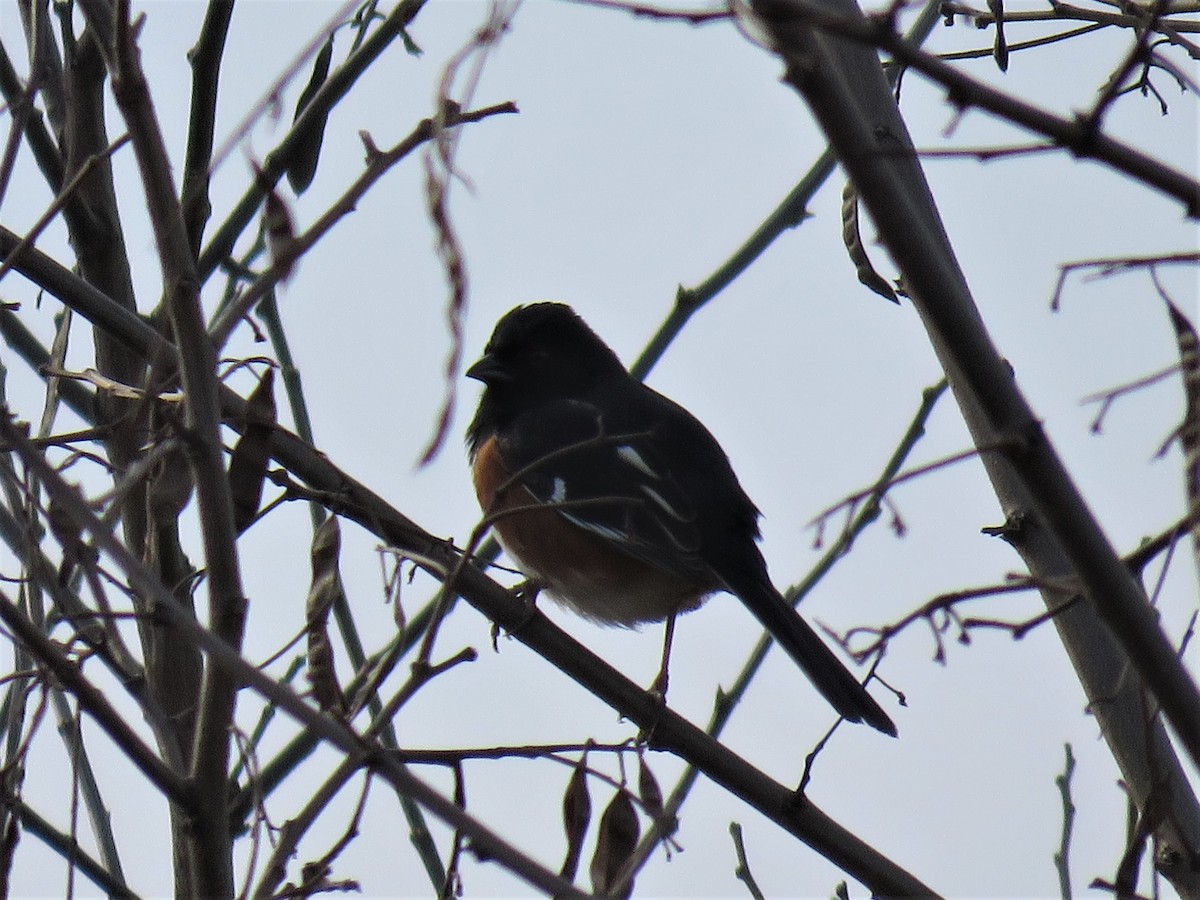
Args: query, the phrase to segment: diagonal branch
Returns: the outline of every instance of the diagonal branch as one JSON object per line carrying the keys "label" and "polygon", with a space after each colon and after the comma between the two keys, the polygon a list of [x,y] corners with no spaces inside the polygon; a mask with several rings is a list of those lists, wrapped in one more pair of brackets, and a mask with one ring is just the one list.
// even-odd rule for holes
{"label": "diagonal branch", "polygon": [[[22,130],[35,160],[51,190],[57,194],[65,179],[65,163],[55,138],[47,127],[41,111],[31,104],[21,119]],[[18,111],[29,101],[27,90],[2,44],[0,44],[0,92],[11,110]]]}
{"label": "diagonal branch", "polygon": [[8,596],[0,591],[0,620],[40,663],[46,667],[63,688],[77,697],[81,705],[130,760],[169,800],[185,809],[194,808],[194,797],[188,785],[147,746],[103,694],[68,656],[28,618]]}
{"label": "diagonal branch", "polygon": [[[466,601],[614,709],[655,736],[657,746],[681,756],[726,789],[767,814],[773,821],[878,893],[896,896],[931,896],[933,890],[835,822],[812,803],[794,803],[794,793],[769,778],[660,703],[538,613],[531,617],[524,604],[514,604],[510,593],[469,565],[460,572],[456,589]],[[285,429],[276,428],[271,447],[273,458],[327,501],[330,510],[347,516],[392,546],[401,548],[436,574],[454,571],[459,557],[447,542],[430,535],[360,482],[338,469],[320,452]],[[113,330],[146,356],[175,353],[170,344],[140,318],[128,315],[39,251],[30,250],[15,267],[85,316],[95,315],[94,325]],[[208,655],[211,663],[240,673],[244,682],[304,724],[314,735],[348,752],[355,752],[344,730],[299,701],[295,695],[246,663],[227,645],[171,606],[162,613]],[[462,813],[450,802],[446,808],[431,800],[429,788],[408,773],[380,771],[439,817],[452,822]],[[225,416],[232,424],[244,420],[245,401],[227,388],[220,389]],[[136,565],[119,543],[96,535],[96,545],[125,568]],[[155,581],[147,582],[140,569],[129,576],[134,588],[152,597]],[[0,258],[18,238],[0,229]],[[32,460],[27,462],[43,478],[56,477]],[[0,422],[0,440],[13,431]],[[79,524],[90,530],[89,519]]]}
{"label": "diagonal branch", "polygon": [[[898,40],[881,21],[869,22],[852,0],[759,0],[755,4],[787,69],[785,78],[802,94],[854,180],[893,258],[944,368],[977,446],[994,446],[1002,439],[1008,449],[982,457],[1009,521],[1003,534],[1024,557],[1038,583],[1053,584],[1075,577],[1091,602],[1077,605],[1054,619],[1111,749],[1141,807],[1167,799],[1172,813],[1162,818],[1156,837],[1182,860],[1200,857],[1200,810],[1156,711],[1161,708],[1190,757],[1200,765],[1200,693],[1163,632],[1137,580],[1109,543],[1016,385],[1012,372],[990,340],[957,262],[875,52],[865,41],[899,49],[907,61],[925,57]],[[1200,198],[1195,181],[1179,176],[1192,211]],[[1196,873],[1172,872],[1196,893]],[[1043,599],[1052,610],[1060,600],[1048,592]],[[1146,704],[1140,680],[1153,697]]]}
{"label": "diagonal branch", "polygon": [[[224,672],[230,681],[253,690],[269,700],[326,743],[380,775],[399,792],[411,797],[454,828],[464,831],[483,858],[503,858],[511,862],[513,873],[549,894],[574,897],[583,895],[523,854],[510,843],[470,817],[454,803],[411,774],[397,758],[377,751],[345,724],[308,705],[298,695],[243,659],[228,643],[204,627],[180,607],[155,573],[148,569],[116,538],[79,494],[48,463],[41,452],[7,416],[0,416],[0,442],[7,444],[73,522],[90,535],[96,548],[107,555],[124,573],[132,587],[152,600],[161,616],[206,654],[211,666]],[[511,624],[521,613],[512,609],[510,592],[480,575],[474,583],[489,608],[506,611],[500,617]],[[442,542],[420,532],[431,544],[440,548],[443,556],[449,558],[451,553]],[[641,694],[640,689],[626,680],[625,688]],[[622,677],[609,668],[612,678]],[[398,516],[398,524],[409,520]],[[326,461],[325,468],[336,472]],[[578,652],[588,655],[578,644]],[[660,709],[651,701],[654,711]]]}

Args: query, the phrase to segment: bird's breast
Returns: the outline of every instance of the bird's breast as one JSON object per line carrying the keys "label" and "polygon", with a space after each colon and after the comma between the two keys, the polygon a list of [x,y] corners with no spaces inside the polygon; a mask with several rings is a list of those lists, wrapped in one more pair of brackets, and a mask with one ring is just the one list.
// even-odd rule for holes
{"label": "bird's breast", "polygon": [[526,488],[515,480],[500,456],[494,437],[480,445],[473,463],[474,484],[479,501],[505,551],[520,570],[553,599],[582,616],[602,624],[632,627],[645,622],[661,621],[674,614],[697,608],[718,586],[692,577],[665,571],[626,554],[600,536],[570,522],[552,507],[543,504]]}

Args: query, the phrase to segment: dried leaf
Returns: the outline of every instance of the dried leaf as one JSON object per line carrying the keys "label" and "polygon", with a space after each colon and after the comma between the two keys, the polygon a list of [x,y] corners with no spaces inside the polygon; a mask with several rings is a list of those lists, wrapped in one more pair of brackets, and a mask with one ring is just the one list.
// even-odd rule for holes
{"label": "dried leaf", "polygon": [[[1177,431],[1184,452],[1185,474],[1185,484],[1189,512],[1200,510],[1200,338],[1190,320],[1173,304],[1168,302],[1168,310],[1176,336],[1184,387],[1185,403],[1184,418]],[[1193,537],[1200,541],[1200,523],[1192,525]],[[1195,543],[1196,552],[1200,554],[1200,543]]]}
{"label": "dried leaf", "polygon": [[645,761],[644,757],[639,756],[639,772],[638,785],[639,797],[646,812],[657,822],[662,817],[664,812],[662,792],[655,778]]}
{"label": "dried leaf", "polygon": [[993,48],[993,57],[998,67],[1002,72],[1006,72],[1008,68],[1009,52],[1005,34],[1005,12],[1002,0],[987,0],[987,4],[994,20],[996,32]]}
{"label": "dried leaf", "polygon": [[95,558],[96,554],[86,541],[83,534],[74,517],[51,497],[47,511],[47,520],[51,533],[60,546],[62,553],[62,561],[59,573],[60,583],[67,583],[76,565]]}
{"label": "dried leaf", "polygon": [[344,595],[339,566],[340,542],[340,530],[336,516],[330,516],[316,529],[311,549],[312,581],[306,605],[307,677],[312,687],[313,694],[322,711],[345,712],[345,700],[337,680],[332,648],[327,629],[329,614],[335,602]]}
{"label": "dried leaf", "polygon": [[613,894],[612,890],[635,850],[640,833],[638,820],[632,800],[626,790],[620,789],[606,809],[601,819],[596,847],[590,869],[592,884],[594,893],[607,897],[627,898],[632,894],[633,878],[629,879],[620,893]]}
{"label": "dried leaf", "polygon": [[332,647],[327,628],[310,624],[306,627],[307,641],[307,677],[311,686],[313,696],[322,711],[343,714],[346,708],[345,699],[337,679]]}
{"label": "dried leaf", "polygon": [[[326,112],[318,116],[296,137],[286,174],[293,191],[298,195],[304,192],[310,185],[315,175],[328,116]],[[332,34],[317,54],[310,79],[298,99],[293,121],[298,120],[327,79],[332,57],[334,39]]]}
{"label": "dried leaf", "polygon": [[276,413],[273,393],[274,371],[268,368],[254,391],[247,400],[245,426],[241,437],[232,452],[229,468],[229,478],[234,510],[235,525],[239,533],[253,521],[259,509],[276,419]]}
{"label": "dried leaf", "polygon": [[342,593],[339,562],[340,552],[340,528],[337,516],[328,516],[315,531],[311,549],[312,581],[306,607],[306,620],[310,622],[326,620],[334,602]]}
{"label": "dried leaf", "polygon": [[294,222],[288,205],[273,187],[266,194],[263,217],[263,226],[272,265],[280,270],[279,281],[286,281],[291,275],[299,255],[299,248],[295,238]]}
{"label": "dried leaf", "polygon": [[843,192],[842,205],[842,232],[843,242],[856,269],[858,280],[872,291],[895,303],[899,303],[898,297],[888,282],[876,271],[867,255],[860,233],[858,198],[857,191],[848,179]]}
{"label": "dried leaf", "polygon": [[150,481],[148,495],[148,505],[154,522],[162,524],[173,521],[180,515],[190,499],[193,487],[191,470],[184,453],[181,449],[173,448],[165,453],[158,461]]}
{"label": "dried leaf", "polygon": [[567,842],[567,853],[560,871],[561,878],[574,882],[581,856],[583,843],[591,818],[591,802],[587,784],[586,753],[576,765],[563,798],[563,821]]}

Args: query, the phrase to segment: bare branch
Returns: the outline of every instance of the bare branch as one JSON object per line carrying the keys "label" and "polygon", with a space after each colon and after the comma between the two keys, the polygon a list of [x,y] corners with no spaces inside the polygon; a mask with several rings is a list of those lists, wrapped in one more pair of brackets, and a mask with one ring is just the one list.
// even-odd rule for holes
{"label": "bare branch", "polygon": [[239,236],[254,217],[265,196],[264,186],[273,186],[283,176],[293,159],[294,154],[301,150],[314,120],[327,113],[350,89],[362,74],[404,30],[424,5],[427,0],[401,0],[389,15],[343,64],[336,68],[294,122],[287,135],[261,163],[261,172],[203,250],[197,262],[197,275],[204,282],[231,252]]}
{"label": "bare branch", "polygon": [[1184,252],[1144,256],[1109,257],[1079,260],[1062,264],[1049,307],[1056,312],[1059,308],[1066,280],[1075,272],[1092,269],[1097,271],[1086,277],[1091,278],[1104,278],[1142,268],[1153,269],[1161,265],[1195,265],[1200,263],[1200,252],[1186,251]]}
{"label": "bare branch", "polygon": [[103,694],[82,672],[78,665],[70,659],[23,614],[8,596],[0,591],[0,618],[13,634],[55,678],[67,690],[77,697],[81,705],[130,760],[168,799],[186,809],[194,808],[195,799],[187,783],[165,764],[125,721]]}
{"label": "bare branch", "polygon": [[[355,181],[308,229],[293,238],[290,258],[274,263],[266,270],[232,302],[215,314],[208,332],[216,348],[224,346],[232,332],[248,313],[284,276],[296,257],[302,256],[334,227],[340,219],[352,212],[365,193],[388,171],[422,144],[434,137],[433,120],[423,119],[408,136],[388,150],[368,153],[366,169]],[[445,128],[482,120],[495,115],[517,113],[517,107],[511,101],[467,112],[457,112],[448,118]]]}
{"label": "bare branch", "polygon": [[[174,183],[172,168],[141,66],[128,0],[117,0],[112,45],[103,47],[111,76],[114,97],[127,125],[139,168],[163,274],[164,302],[175,335],[184,393],[191,466],[200,512],[206,562],[210,625],[231,648],[240,648],[245,622],[245,599],[241,585],[230,486],[224,470],[215,351],[205,332],[193,252]],[[200,713],[191,760],[193,785],[200,803],[193,829],[197,847],[191,857],[191,891],[204,896],[232,895],[233,882],[227,798],[224,792],[230,752],[229,729],[232,721],[237,686],[224,670],[211,666],[205,671],[198,708]],[[103,1],[86,0],[81,4],[90,24],[100,32],[109,25]]]}
{"label": "bare branch", "polygon": [[194,75],[188,123],[188,134],[183,171],[181,204],[193,253],[198,254],[204,228],[210,212],[208,193],[210,162],[214,137],[219,78],[224,45],[234,7],[232,0],[210,0],[198,42],[187,54]]}
{"label": "bare branch", "polygon": [[1082,118],[1066,119],[972,78],[943,60],[918,48],[895,32],[888,16],[850,17],[830,10],[809,0],[777,1],[771,4],[757,2],[756,7],[786,7],[800,21],[834,35],[887,51],[899,63],[920,72],[947,90],[949,101],[961,110],[976,106],[1031,132],[1044,135],[1077,157],[1097,160],[1182,203],[1188,217],[1200,217],[1200,182],[1129,145],[1106,135],[1094,123]]}
{"label": "bare branch", "polygon": [[[997,111],[1007,109],[1029,127],[1040,122],[1063,136],[1080,137],[1079,125],[1064,122],[977,83],[899,38],[885,19],[868,20],[851,0],[834,0],[820,7],[808,0],[759,0],[755,5],[788,67],[787,78],[809,103],[861,193],[921,315],[978,443],[990,447],[999,439],[1010,449],[994,459],[993,478],[999,469],[1015,481],[1041,522],[1055,537],[1098,612],[1146,680],[1193,760],[1200,762],[1200,691],[1182,665],[1146,602],[1143,591],[1116,554],[1076,488],[987,333],[953,253],[917,160],[894,152],[878,153],[881,144],[893,152],[912,145],[875,54],[864,44],[879,45],[952,89],[952,99],[961,106],[978,101]],[[1191,213],[1200,213],[1200,184],[1177,172],[1177,186]],[[1091,136],[1089,147],[1071,147],[1089,154],[1091,145],[1116,150],[1100,135]]]}
{"label": "bare branch", "polygon": [[[212,666],[220,668],[231,682],[251,688],[271,701],[326,742],[346,754],[348,762],[356,767],[366,763],[401,793],[412,797],[436,816],[467,832],[480,851],[492,856],[520,861],[528,859],[506,841],[468,817],[452,802],[409,773],[400,763],[366,745],[348,726],[308,706],[296,694],[244,660],[226,641],[203,627],[175,603],[168,589],[128,549],[107,530],[73,487],[65,483],[9,419],[0,416],[0,440],[8,442],[32,472],[82,529],[90,534],[98,549],[110,556],[125,573],[136,590],[157,601],[160,614],[207,655]],[[516,875],[548,892],[574,897],[582,895],[556,876],[533,863],[521,863]],[[479,575],[473,579],[468,572],[472,596],[495,611],[503,611],[508,593]],[[613,680],[622,681],[620,674],[596,660]],[[641,690],[626,681],[624,690],[640,696]],[[585,656],[591,655],[576,643],[572,649]],[[657,711],[647,707],[641,711],[647,718]],[[0,619],[6,605],[0,601]]]}

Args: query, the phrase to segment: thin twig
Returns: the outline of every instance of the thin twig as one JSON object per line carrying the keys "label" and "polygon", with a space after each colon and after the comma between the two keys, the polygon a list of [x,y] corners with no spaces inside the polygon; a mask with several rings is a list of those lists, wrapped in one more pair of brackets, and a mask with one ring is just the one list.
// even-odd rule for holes
{"label": "thin twig", "polygon": [[1101,431],[1104,419],[1116,401],[1122,396],[1147,388],[1180,372],[1181,365],[1176,363],[1150,374],[1102,391],[1087,395],[1080,400],[1080,405],[1099,403],[1100,407],[1092,421],[1090,429],[1094,434]]}
{"label": "thin twig", "polygon": [[864,499],[877,495],[900,484],[960,462],[975,458],[985,453],[994,452],[1001,452],[1012,449],[1012,441],[998,441],[990,447],[974,448],[945,456],[925,464],[894,474],[885,485],[878,483],[853,493],[820,511],[809,523],[810,527],[820,528],[835,513],[844,508],[851,514]]}
{"label": "thin twig", "polygon": [[1079,157],[1097,160],[1182,203],[1188,217],[1200,217],[1200,183],[1193,177],[1091,127],[1081,119],[1063,117],[990,86],[920,48],[896,33],[887,15],[852,18],[808,0],[786,0],[786,8],[798,21],[840,37],[879,48],[891,54],[896,61],[921,73],[947,90],[952,103],[961,110],[977,106],[1034,133],[1044,135]]}
{"label": "thin twig", "polygon": [[[311,795],[302,808],[290,818],[286,826],[278,836],[271,856],[264,865],[264,872],[252,896],[264,900],[274,895],[285,875],[287,861],[293,857],[300,841],[321,814],[354,775],[365,766],[366,760],[348,756],[322,783]],[[408,681],[382,709],[362,735],[365,739],[374,736],[390,722],[398,710],[422,688],[439,675],[459,664],[474,659],[474,651],[464,651],[441,664],[414,669]],[[404,764],[400,759],[393,757],[399,766]]]}
{"label": "thin twig", "polygon": [[33,246],[40,235],[54,220],[58,214],[71,199],[81,183],[91,174],[96,166],[107,159],[130,140],[130,136],[126,134],[113,141],[102,153],[90,155],[51,203],[43,214],[25,234],[17,245],[0,262],[0,279],[3,279],[16,264],[27,249]]}
{"label": "thin twig", "polygon": [[[184,612],[155,573],[147,569],[100,521],[75,488],[63,481],[9,419],[0,417],[0,440],[8,441],[17,455],[45,487],[52,499],[63,506],[64,510],[125,573],[133,587],[156,604],[162,618],[207,655],[211,665],[224,671],[228,679],[269,699],[328,744],[339,749],[356,768],[366,762],[399,791],[412,797],[439,818],[465,830],[479,850],[494,859],[503,859],[514,874],[545,891],[569,897],[582,897],[580,892],[528,858],[500,836],[464,814],[453,803],[414,776],[393,759],[373,751],[347,725],[310,707],[290,690],[245,661],[229,644]],[[33,644],[39,650],[45,638],[35,631]],[[612,670],[608,678],[620,679],[619,674]],[[96,690],[84,679],[84,689]],[[7,605],[0,601],[0,613]]]}
{"label": "thin twig", "polygon": [[736,822],[731,822],[729,828],[734,847],[737,863],[733,875],[744,884],[752,900],[765,900],[765,896],[756,881],[750,868],[746,851],[742,826]]}
{"label": "thin twig", "polygon": [[[1057,43],[1076,38],[1104,28],[1109,26],[1102,23],[1092,23],[1049,35],[1009,44],[1008,49],[1010,53]],[[991,56],[993,52],[993,47],[988,47],[971,50],[943,53],[939,54],[940,58],[947,61],[955,61],[976,59]],[[1012,13],[1006,13],[1006,19],[1012,22]]]}
{"label": "thin twig", "polygon": [[274,149],[261,161],[260,170],[242,197],[209,241],[197,261],[198,276],[204,282],[231,252],[240,235],[253,218],[268,190],[276,184],[307,140],[312,123],[329,112],[349,91],[358,79],[408,25],[424,5],[427,0],[401,0],[387,17],[350,57],[334,70],[293,123],[289,131]]}
{"label": "thin twig", "polygon": [[[219,168],[231,152],[246,136],[265,111],[277,107],[282,92],[333,33],[347,18],[361,0],[345,0],[321,28],[317,30],[292,61],[268,87],[261,97],[253,104],[214,152],[208,166],[209,175]],[[294,123],[292,132],[296,131]]]}
{"label": "thin twig", "polygon": [[0,591],[0,619],[40,662],[49,670],[65,689],[73,694],[88,713],[113,740],[117,746],[164,796],[185,809],[193,808],[194,799],[185,781],[163,763],[155,753],[127,723],[97,687],[84,675],[75,662],[70,659],[23,614],[8,596]]}
{"label": "thin twig", "polygon": [[1200,252],[1191,251],[1184,252],[1138,256],[1106,257],[1078,260],[1062,264],[1051,299],[1050,308],[1056,312],[1060,307],[1062,294],[1067,278],[1075,272],[1088,269],[1096,269],[1095,273],[1086,278],[1104,278],[1136,269],[1178,264],[1193,265],[1200,263]]}
{"label": "thin twig", "polygon": [[[964,618],[956,612],[955,607],[963,602],[1010,593],[1034,590],[1055,590],[1071,595],[1072,587],[1068,585],[1047,585],[1038,583],[1027,577],[1012,576],[1008,582],[946,592],[933,598],[892,623],[879,626],[855,626],[841,635],[824,628],[851,656],[861,661],[877,655],[885,649],[891,639],[917,622],[924,621],[928,623],[935,641],[934,661],[944,664],[946,660],[942,635],[952,623],[958,626],[958,642],[965,644],[971,642],[968,633],[971,627],[1002,628],[1009,631],[1015,639],[1022,637],[1032,628],[1047,620],[1048,614],[1043,612],[1031,619],[1015,622],[1002,622],[994,619]],[[867,645],[855,646],[855,639],[863,635],[871,636]],[[1071,604],[1067,600],[1052,612],[1057,613]]]}
{"label": "thin twig", "polygon": [[198,253],[203,233],[210,211],[208,191],[217,109],[218,88],[223,53],[234,6],[233,2],[209,2],[198,40],[188,53],[193,79],[181,192],[181,203],[188,233],[188,239],[194,253]]}
{"label": "thin twig", "polygon": [[1075,760],[1070,743],[1064,744],[1065,756],[1064,770],[1061,775],[1056,776],[1055,783],[1060,793],[1062,809],[1062,825],[1059,849],[1054,853],[1053,860],[1058,877],[1061,900],[1073,900],[1075,895],[1072,890],[1069,854],[1076,808],[1072,800],[1071,785],[1075,767]]}
{"label": "thin twig", "polygon": [[[432,139],[435,132],[433,121],[427,118],[421,121],[407,137],[388,150],[369,153],[366,168],[350,187],[306,230],[293,238],[289,257],[274,263],[257,277],[256,281],[217,313],[209,327],[210,338],[218,349],[223,347],[235,327],[245,316],[286,274],[295,261],[326,235],[339,220],[353,211],[365,193],[393,166],[422,144]],[[477,121],[499,114],[516,113],[518,108],[511,101],[476,110],[453,114],[446,123],[446,128]]]}

